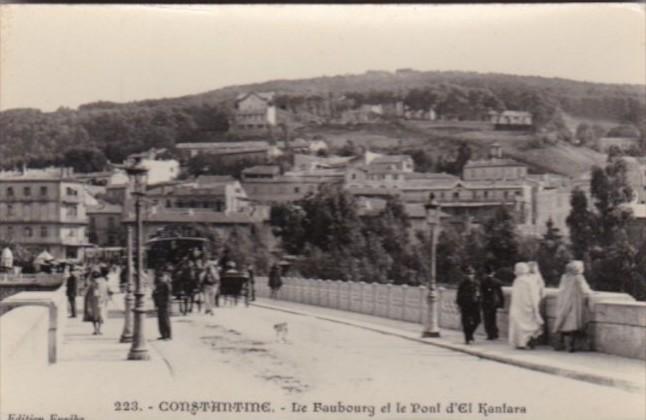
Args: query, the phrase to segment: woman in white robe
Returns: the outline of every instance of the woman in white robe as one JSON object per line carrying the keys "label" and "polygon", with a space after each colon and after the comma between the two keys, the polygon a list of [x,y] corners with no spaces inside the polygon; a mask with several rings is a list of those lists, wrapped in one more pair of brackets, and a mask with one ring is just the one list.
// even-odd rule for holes
{"label": "woman in white robe", "polygon": [[566,270],[560,281],[556,303],[556,318],[553,331],[562,335],[566,350],[574,353],[576,336],[585,330],[586,322],[586,300],[592,291],[583,275],[584,269],[583,261],[572,261],[567,265]]}
{"label": "woman in white robe", "polygon": [[516,263],[514,273],[516,276],[512,286],[510,309],[509,310],[509,333],[508,337],[510,345],[520,349],[533,348],[535,344],[535,339],[541,335],[544,322],[540,314],[540,292],[536,282],[532,275],[530,275],[529,268],[526,263]]}

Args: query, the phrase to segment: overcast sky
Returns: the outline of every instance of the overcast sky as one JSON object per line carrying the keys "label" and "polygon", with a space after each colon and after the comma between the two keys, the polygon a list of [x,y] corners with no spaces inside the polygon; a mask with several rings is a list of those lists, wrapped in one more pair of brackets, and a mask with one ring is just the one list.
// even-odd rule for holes
{"label": "overcast sky", "polygon": [[579,80],[646,84],[646,16],[643,5],[571,4],[567,5],[419,6],[137,6],[119,5],[71,6],[17,5],[1,6],[0,109],[31,107],[48,110],[100,100],[123,101],[176,96],[197,93],[233,84],[363,72],[370,69],[394,70],[403,67],[421,70],[460,70],[560,77]]}

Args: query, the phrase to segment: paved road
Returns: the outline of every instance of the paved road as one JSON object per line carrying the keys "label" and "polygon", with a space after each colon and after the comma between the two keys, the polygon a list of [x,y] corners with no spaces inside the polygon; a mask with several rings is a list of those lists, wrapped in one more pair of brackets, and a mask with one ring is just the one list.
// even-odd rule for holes
{"label": "paved road", "polygon": [[[554,419],[645,419],[643,395],[531,371],[490,361],[357,328],[267,309],[238,307],[221,309],[213,317],[202,315],[174,318],[176,340],[172,343],[158,342],[153,345],[172,366],[178,383],[194,383],[196,376],[215,375],[213,379],[224,376],[233,380],[230,397],[247,396],[251,399],[271,399],[279,409],[283,407],[289,412],[293,403],[304,404],[311,414],[314,402],[322,402],[335,406],[340,400],[343,404],[376,406],[377,410],[390,401],[392,411],[397,401],[407,408],[408,417],[414,405],[439,407],[443,414],[433,414],[433,418],[484,418],[480,405],[517,407],[526,414],[491,415],[487,418]],[[287,322],[289,330],[287,343],[277,343],[273,324]],[[471,403],[471,413],[445,413],[451,403]],[[200,351],[200,360],[183,358],[189,348]],[[419,414],[419,418],[429,418],[430,414]],[[220,390],[220,395],[228,394],[227,390]],[[216,371],[225,366],[220,376]]]}
{"label": "paved road", "polygon": [[[263,308],[220,308],[213,317],[200,314],[173,317],[173,341],[156,341],[156,319],[148,317],[147,328],[152,360],[147,362],[128,362],[124,360],[129,345],[118,343],[122,318],[110,318],[103,336],[92,336],[90,326],[76,319],[68,324],[62,362],[31,377],[12,378],[2,383],[2,420],[8,419],[9,414],[57,414],[62,417],[76,414],[86,420],[155,419],[225,419],[244,420],[253,418],[325,420],[330,419],[538,419],[598,420],[645,419],[644,397],[639,394],[550,375],[485,360],[464,354],[354,327]],[[233,413],[231,407],[218,406],[219,412],[179,411],[182,403],[195,401],[268,402],[269,414]],[[494,410],[505,405],[525,413],[487,415],[480,411],[482,403]],[[286,343],[277,342],[272,325],[286,321],[289,331]],[[137,413],[116,409],[116,402],[137,402]],[[338,414],[339,404],[347,411],[350,405],[359,414]],[[407,410],[397,415],[397,403]],[[441,411],[422,413],[422,407],[437,410]],[[294,408],[303,409],[307,412],[294,413]],[[259,404],[246,409],[259,410]]]}

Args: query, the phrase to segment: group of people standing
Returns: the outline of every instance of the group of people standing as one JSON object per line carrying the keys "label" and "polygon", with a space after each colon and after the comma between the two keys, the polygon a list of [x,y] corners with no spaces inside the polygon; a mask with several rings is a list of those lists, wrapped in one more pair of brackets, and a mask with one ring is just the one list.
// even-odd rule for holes
{"label": "group of people standing", "polygon": [[[536,262],[518,262],[514,268],[515,278],[512,285],[510,294],[508,339],[511,346],[518,349],[533,349],[541,336],[547,334],[545,319],[545,283]],[[481,312],[484,319],[484,325],[488,340],[496,340],[499,335],[497,324],[497,311],[505,306],[502,284],[491,268],[487,268],[486,273],[480,280],[476,279],[475,271],[470,266],[466,271],[465,278],[458,287],[456,302],[460,310],[466,345],[474,342],[474,333],[481,321]],[[565,267],[565,272],[561,278],[556,301],[556,317],[552,333],[559,334],[566,349],[571,352],[575,351],[576,340],[585,328],[585,302],[591,290],[583,275],[584,267],[582,261],[572,261]]]}

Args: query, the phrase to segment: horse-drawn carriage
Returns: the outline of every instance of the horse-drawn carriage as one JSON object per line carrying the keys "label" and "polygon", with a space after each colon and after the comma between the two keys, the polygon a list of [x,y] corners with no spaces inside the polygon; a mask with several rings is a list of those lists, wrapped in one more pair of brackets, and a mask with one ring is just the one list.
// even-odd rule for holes
{"label": "horse-drawn carriage", "polygon": [[[158,235],[147,242],[147,268],[155,270],[170,268],[172,291],[173,296],[182,303],[180,307],[183,313],[192,310],[193,304],[197,304],[199,309],[203,300],[202,289],[203,272],[205,268],[201,256],[211,254],[213,246],[212,241],[193,231],[160,231]],[[250,293],[249,276],[244,272],[239,271],[232,267],[222,267],[220,273],[219,297],[223,297],[226,302],[233,302],[237,303],[240,297],[244,297],[248,305]]]}

